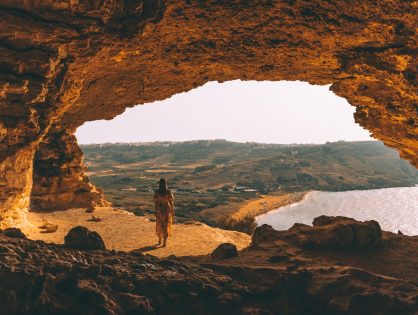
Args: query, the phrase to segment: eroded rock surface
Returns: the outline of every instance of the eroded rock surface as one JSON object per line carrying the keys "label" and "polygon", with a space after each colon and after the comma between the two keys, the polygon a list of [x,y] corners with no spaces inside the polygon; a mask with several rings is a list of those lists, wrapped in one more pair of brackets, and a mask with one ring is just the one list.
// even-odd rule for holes
{"label": "eroded rock surface", "polygon": [[257,246],[264,243],[269,243],[273,241],[282,239],[304,248],[329,248],[340,249],[368,247],[374,247],[379,245],[382,240],[382,231],[378,222],[373,220],[362,222],[353,219],[340,216],[335,217],[323,215],[314,219],[313,226],[298,223],[294,224],[291,228],[285,231],[276,231],[270,226],[265,224],[255,229],[252,239],[252,245]]}
{"label": "eroded rock surface", "polygon": [[75,136],[63,131],[56,132],[50,132],[40,145],[38,150],[35,155],[33,175],[33,185],[31,195],[31,210],[65,210],[71,208],[89,208],[93,205],[98,206],[105,206],[110,204],[104,200],[102,191],[92,185],[84,174],[84,169],[82,163],[83,153],[77,144]]}
{"label": "eroded rock surface", "polygon": [[2,231],[2,232],[4,236],[15,238],[27,239],[26,235],[19,229],[17,228],[8,228]]}
{"label": "eroded rock surface", "polygon": [[232,258],[238,256],[238,252],[237,248],[234,244],[228,243],[223,243],[218,246],[211,254],[211,258],[214,260],[219,260]]}
{"label": "eroded rock surface", "polygon": [[[417,258],[418,238],[383,232],[382,241],[377,245],[367,248],[322,249],[306,249],[283,237],[257,244],[241,251],[238,256],[223,261],[213,261],[210,256],[184,257],[160,259],[134,251],[128,253],[104,250],[94,251],[80,251],[42,242],[8,237],[0,234],[0,315],[29,314],[350,314],[412,314],[416,311],[418,287]],[[312,235],[324,233],[318,229]]]}
{"label": "eroded rock surface", "polygon": [[[87,121],[112,118],[128,107],[165,98],[191,89],[213,80],[301,80],[316,84],[331,84],[331,90],[348,100],[356,109],[355,120],[387,145],[398,149],[402,157],[418,165],[417,59],[416,6],[415,1],[337,1],[307,0],[303,1],[235,0],[228,1],[120,0],[98,1],[43,1],[3,0],[0,4],[0,218],[3,225],[12,225],[22,220],[28,208],[34,179],[33,201],[37,208],[67,206],[70,195],[78,206],[101,200],[100,193],[87,183],[82,171],[80,152],[72,135],[77,127]],[[52,164],[56,173],[46,180],[44,164]],[[60,159],[58,151],[64,148],[65,158]],[[31,176],[35,159],[35,173]]]}
{"label": "eroded rock surface", "polygon": [[64,239],[64,245],[69,248],[84,250],[105,250],[105,245],[103,240],[99,234],[86,228],[81,226],[78,226],[71,229],[67,234]]}

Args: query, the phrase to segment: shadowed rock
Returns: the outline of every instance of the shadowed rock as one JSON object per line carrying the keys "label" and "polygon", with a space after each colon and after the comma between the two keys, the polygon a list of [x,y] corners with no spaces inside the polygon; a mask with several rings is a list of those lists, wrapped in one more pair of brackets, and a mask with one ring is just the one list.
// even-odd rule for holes
{"label": "shadowed rock", "polygon": [[268,242],[273,242],[279,239],[290,241],[299,246],[306,247],[350,248],[374,246],[379,245],[382,239],[382,232],[379,224],[373,220],[362,222],[349,218],[339,216],[335,217],[325,216],[321,216],[314,219],[312,227],[304,224],[296,223],[287,231],[275,231],[272,227],[265,225],[257,228],[254,233],[252,240],[252,245],[256,245]]}
{"label": "shadowed rock", "polygon": [[211,254],[211,258],[215,260],[219,260],[237,257],[238,255],[237,247],[233,244],[229,243],[223,243],[218,246]]}
{"label": "shadowed rock", "polygon": [[[196,314],[202,315],[225,314],[241,315],[266,314],[391,314],[415,315],[418,278],[416,273],[418,238],[383,231],[383,242],[378,248],[365,251],[347,252],[319,248],[314,250],[302,249],[294,242],[294,238],[284,236],[291,235],[296,231],[276,231],[263,227],[275,236],[275,241],[270,241],[266,238],[257,246],[240,251],[239,256],[233,259],[214,260],[209,256],[162,259],[136,252],[94,251],[84,251],[69,249],[61,245],[8,237],[0,232],[0,315],[45,314],[96,314],[105,315],[150,314],[173,315]],[[348,222],[345,218],[336,218],[319,227],[309,227],[313,231]],[[81,226],[74,229],[94,234]],[[297,225],[300,230],[307,227],[303,225]]]}
{"label": "shadowed rock", "polygon": [[81,226],[78,226],[71,229],[67,234],[64,239],[64,243],[66,247],[75,249],[88,250],[93,250],[97,249],[100,250],[104,250],[105,246],[104,242],[101,237],[97,232],[91,231],[86,228]]}
{"label": "shadowed rock", "polygon": [[332,217],[334,216],[321,216],[314,219],[313,224],[313,230],[317,229],[313,238],[314,245],[320,246],[339,247],[374,246],[379,245],[382,239],[382,233],[379,223],[373,220],[362,222],[353,219],[340,216]]}
{"label": "shadowed rock", "polygon": [[146,297],[130,293],[128,293],[122,292],[124,293],[119,293],[116,297],[119,303],[126,312],[133,315],[136,314],[143,314],[150,313],[154,310],[151,306],[150,302]]}
{"label": "shadowed rock", "polygon": [[3,234],[8,237],[16,238],[27,239],[27,237],[20,229],[16,228],[8,228],[4,230],[3,229]]}
{"label": "shadowed rock", "polygon": [[254,232],[252,237],[252,241],[251,245],[257,245],[265,242],[269,242],[273,241],[279,237],[279,235],[276,230],[273,229],[270,225],[264,224],[261,226],[256,228]]}
{"label": "shadowed rock", "polygon": [[[236,79],[261,81],[298,80],[320,85],[330,85],[330,89],[356,107],[355,121],[389,146],[398,149],[402,157],[418,166],[417,111],[416,6],[414,1],[343,1],[314,0],[308,1],[237,0],[225,1],[112,1],[74,1],[8,0],[0,5],[0,187],[0,219],[3,227],[22,222],[30,203],[40,210],[86,207],[94,203],[105,205],[102,193],[89,183],[82,164],[82,154],[73,132],[86,121],[113,118],[131,106],[162,100],[213,81],[223,82]],[[33,178],[27,175],[33,171]]]}

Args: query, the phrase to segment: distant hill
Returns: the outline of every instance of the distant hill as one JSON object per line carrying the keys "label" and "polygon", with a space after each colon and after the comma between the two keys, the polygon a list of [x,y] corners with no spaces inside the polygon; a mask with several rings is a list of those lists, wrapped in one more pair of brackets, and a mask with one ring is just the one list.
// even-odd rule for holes
{"label": "distant hill", "polygon": [[[152,187],[160,176],[168,177],[172,188],[193,189],[217,189],[227,186],[242,189],[254,189],[263,193],[278,189],[297,191],[311,189],[329,190],[333,191],[340,190],[365,189],[414,185],[418,183],[418,171],[407,162],[399,158],[396,151],[386,148],[382,143],[377,141],[328,143],[323,145],[287,145],[229,142],[222,140],[209,141],[171,142],[89,145],[82,146],[89,170],[94,172],[110,170],[125,178],[126,183],[133,184],[128,178],[133,180],[137,188]],[[104,179],[98,180],[93,174],[91,178],[100,185]],[[125,186],[122,180],[117,186]]]}
{"label": "distant hill", "polygon": [[[201,219],[207,222],[212,220],[217,212],[223,215],[236,205],[249,200],[257,199],[261,194],[323,190],[331,191],[408,186],[418,185],[418,171],[407,162],[399,158],[397,152],[387,148],[380,142],[375,141],[359,142],[339,142],[320,145],[288,145],[230,142],[223,140],[205,141],[116,144],[82,145],[89,176],[92,182],[103,189],[107,197],[114,205],[134,210],[139,214],[152,211],[152,192],[156,187],[159,177],[168,178],[170,188],[176,190],[176,213],[178,217]],[[212,209],[210,216],[205,215],[207,209]]]}

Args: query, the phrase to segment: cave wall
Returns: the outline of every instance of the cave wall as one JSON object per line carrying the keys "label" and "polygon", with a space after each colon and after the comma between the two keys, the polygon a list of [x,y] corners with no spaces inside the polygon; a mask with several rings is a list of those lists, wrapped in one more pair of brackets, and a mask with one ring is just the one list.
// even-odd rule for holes
{"label": "cave wall", "polygon": [[101,206],[107,205],[101,190],[92,185],[84,174],[84,169],[82,160],[83,156],[82,152],[78,145],[74,135],[66,130],[58,130],[52,129],[47,135],[40,144],[34,158],[33,175],[33,184],[30,201],[30,206],[31,210],[64,210],[77,207],[88,207],[92,205]]}
{"label": "cave wall", "polygon": [[199,86],[209,81],[246,80],[301,80],[316,84],[332,84],[330,89],[356,107],[355,120],[387,145],[397,149],[402,157],[418,167],[418,111],[416,1],[304,0],[211,0],[106,0],[102,1],[0,0],[0,219],[3,225],[17,224],[23,219],[33,193],[33,205],[38,209],[64,208],[72,206],[85,206],[94,201],[101,203],[102,197],[83,174],[82,155],[72,134],[75,129],[86,121],[112,118],[132,106],[163,99]]}

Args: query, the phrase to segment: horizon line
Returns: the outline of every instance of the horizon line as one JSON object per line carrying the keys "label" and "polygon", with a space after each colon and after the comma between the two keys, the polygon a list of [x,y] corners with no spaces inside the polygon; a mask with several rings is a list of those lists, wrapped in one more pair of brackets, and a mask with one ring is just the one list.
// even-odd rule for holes
{"label": "horizon line", "polygon": [[167,140],[145,141],[121,142],[113,142],[91,143],[78,143],[79,146],[99,145],[124,144],[147,144],[170,143],[186,143],[203,141],[210,142],[224,142],[240,144],[252,144],[275,145],[292,146],[297,145],[323,145],[331,143],[350,143],[373,142],[383,142],[380,140],[375,139],[365,140],[356,140],[352,141],[346,140],[328,141],[321,143],[277,143],[267,142],[247,141],[243,142],[237,141],[233,141],[225,139],[217,138],[219,139],[204,139],[182,140]]}

